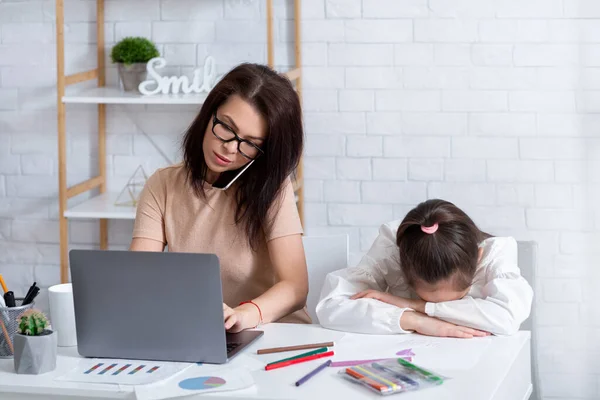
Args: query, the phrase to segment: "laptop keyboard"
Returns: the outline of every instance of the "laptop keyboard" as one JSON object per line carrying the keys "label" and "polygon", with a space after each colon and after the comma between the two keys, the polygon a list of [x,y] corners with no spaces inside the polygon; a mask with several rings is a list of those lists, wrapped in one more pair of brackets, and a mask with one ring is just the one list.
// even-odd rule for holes
{"label": "laptop keyboard", "polygon": [[242,344],[240,343],[227,343],[227,354],[229,354],[234,350]]}

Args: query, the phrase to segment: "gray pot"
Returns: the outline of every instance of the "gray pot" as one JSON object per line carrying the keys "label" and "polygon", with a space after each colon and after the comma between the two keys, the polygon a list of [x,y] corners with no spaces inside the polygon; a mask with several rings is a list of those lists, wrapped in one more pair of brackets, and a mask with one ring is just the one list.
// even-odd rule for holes
{"label": "gray pot", "polygon": [[137,91],[140,83],[146,80],[147,76],[146,63],[136,63],[128,65],[123,64],[119,62],[118,69],[119,75],[125,91]]}
{"label": "gray pot", "polygon": [[41,374],[52,371],[56,368],[57,346],[57,334],[52,331],[45,331],[49,333],[38,336],[31,336],[23,335],[19,333],[15,333],[13,342],[14,348],[14,367],[17,374]]}

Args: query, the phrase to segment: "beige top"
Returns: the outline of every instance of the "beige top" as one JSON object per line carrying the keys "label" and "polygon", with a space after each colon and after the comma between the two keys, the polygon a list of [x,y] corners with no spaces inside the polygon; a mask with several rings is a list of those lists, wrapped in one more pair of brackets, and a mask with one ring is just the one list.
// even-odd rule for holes
{"label": "beige top", "polygon": [[[278,281],[270,259],[267,245],[268,241],[284,236],[303,233],[295,201],[291,180],[288,180],[279,202],[274,202],[273,211],[274,216],[271,229],[265,233],[265,237],[254,252],[249,245],[243,227],[234,223],[236,205],[234,192],[213,189],[209,183],[204,184],[206,199],[199,197],[188,183],[186,167],[180,164],[157,170],[147,181],[139,199],[133,234],[133,238],[147,238],[160,241],[168,246],[169,251],[178,252],[210,253],[218,255],[220,261],[224,302],[233,308],[241,302],[254,299],[264,293]],[[304,309],[283,318],[280,322],[310,323],[312,321]]]}

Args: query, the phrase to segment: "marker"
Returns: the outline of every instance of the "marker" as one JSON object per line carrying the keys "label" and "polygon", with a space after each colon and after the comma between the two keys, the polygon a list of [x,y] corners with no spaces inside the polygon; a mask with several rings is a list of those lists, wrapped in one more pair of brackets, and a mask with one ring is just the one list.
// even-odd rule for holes
{"label": "marker", "polygon": [[6,305],[6,307],[16,307],[16,301],[15,303],[14,293],[11,291],[9,291],[1,274],[0,276],[0,285],[1,285],[4,292],[4,293],[3,297]]}
{"label": "marker", "polygon": [[315,360],[320,358],[329,357],[334,355],[334,351],[328,351],[330,352],[317,354],[310,356],[291,360],[284,362],[269,365],[265,366],[265,370],[271,370],[289,366],[309,361]]}
{"label": "marker", "polygon": [[327,347],[323,347],[323,348],[308,352],[300,354],[296,356],[283,359],[266,364],[268,365],[272,365],[297,359],[306,357],[311,356],[317,354],[323,353],[327,351]]}
{"label": "marker", "polygon": [[329,360],[328,361],[318,367],[303,377],[295,383],[297,387],[301,385],[317,374],[321,371],[330,366],[332,362],[333,361]]}

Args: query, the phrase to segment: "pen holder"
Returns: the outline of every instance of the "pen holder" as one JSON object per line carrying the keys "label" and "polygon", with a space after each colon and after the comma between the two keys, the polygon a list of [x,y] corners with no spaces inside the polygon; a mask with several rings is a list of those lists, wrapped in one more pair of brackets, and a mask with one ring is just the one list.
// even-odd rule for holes
{"label": "pen holder", "polygon": [[35,302],[22,306],[23,298],[15,298],[16,307],[6,307],[0,306],[0,358],[13,358],[14,352],[14,336],[18,328],[17,319],[23,312],[34,307]]}

